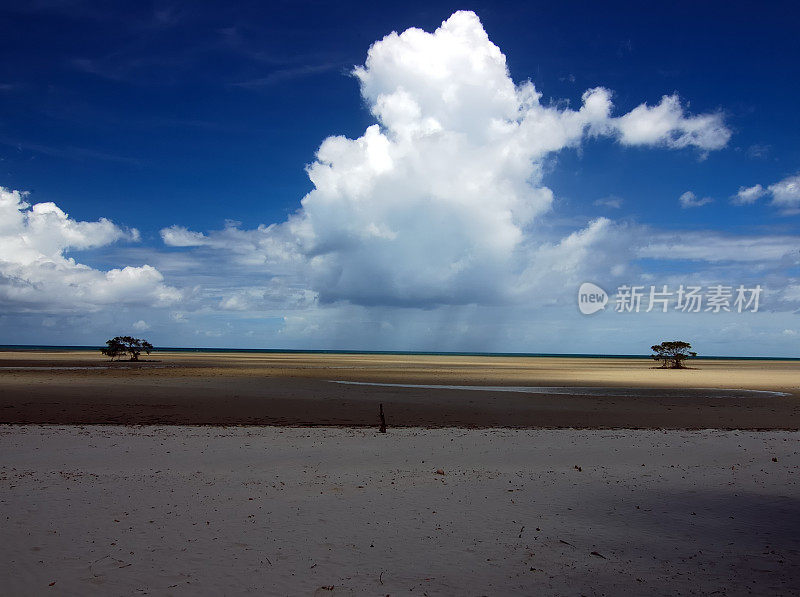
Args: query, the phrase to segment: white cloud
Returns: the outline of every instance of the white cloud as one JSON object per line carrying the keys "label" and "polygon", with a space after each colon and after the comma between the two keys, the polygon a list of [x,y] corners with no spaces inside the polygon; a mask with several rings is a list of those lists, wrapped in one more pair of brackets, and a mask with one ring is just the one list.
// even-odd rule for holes
{"label": "white cloud", "polygon": [[266,285],[232,289],[225,292],[219,302],[218,309],[225,311],[256,311],[277,310],[294,310],[303,309],[313,306],[317,300],[316,294],[312,291],[307,289],[294,287],[281,278],[274,277]]}
{"label": "white cloud", "polygon": [[759,184],[749,187],[740,187],[738,191],[731,201],[734,205],[747,205],[755,203],[760,198],[764,196],[768,192]]}
{"label": "white cloud", "polygon": [[[578,255],[590,262],[593,255],[580,248],[614,232],[612,223],[601,219],[559,241],[540,228],[539,217],[551,209],[554,193],[543,184],[543,162],[549,155],[599,135],[611,136],[624,145],[644,145],[677,148],[692,146],[705,151],[724,146],[730,135],[718,113],[687,117],[676,96],[665,96],[656,107],[643,104],[626,115],[614,117],[610,91],[600,86],[586,91],[577,110],[541,100],[542,95],[529,80],[517,86],[510,77],[503,52],[491,42],[474,12],[456,12],[432,34],[415,28],[391,34],[370,46],[365,64],[355,69],[364,99],[378,122],[356,140],[336,135],[324,140],[307,172],[315,188],[303,198],[300,209],[284,223],[246,231],[233,224],[204,235],[175,225],[161,231],[167,245],[226,250],[239,263],[294,272],[322,303],[344,301],[362,305],[426,306],[477,303],[492,304],[509,300],[535,280],[545,279],[531,271],[531,263],[540,263],[542,271],[579,272]],[[249,309],[254,297],[240,293],[223,297],[218,305],[228,309]],[[553,264],[556,255],[565,263]]]}
{"label": "white cloud", "polygon": [[605,207],[613,209],[620,209],[624,201],[622,198],[612,195],[607,197],[599,199],[594,201],[594,205],[600,207]]}
{"label": "white cloud", "polygon": [[124,231],[105,218],[92,223],[73,220],[53,203],[41,203],[31,206],[24,200],[25,194],[0,187],[0,299],[8,310],[35,311],[68,311],[95,310],[104,305],[135,304],[167,304],[180,299],[180,293],[175,289],[165,285],[161,273],[149,265],[100,271],[80,263],[64,254],[68,251],[104,246],[119,240],[138,240],[138,231]]}
{"label": "white cloud", "polygon": [[731,203],[738,206],[752,204],[764,196],[771,195],[770,205],[779,209],[782,215],[795,215],[800,214],[800,174],[794,174],[764,188],[760,183],[750,187],[740,187],[736,195],[732,198]]}
{"label": "white cloud", "polygon": [[69,218],[65,213],[52,202],[36,204],[32,206],[24,200],[25,194],[0,187],[0,239],[3,257],[22,263],[28,264],[44,256],[48,257],[59,256],[66,249],[84,249],[105,245],[121,239],[138,236],[138,232],[126,233],[104,217],[96,222],[78,222]]}
{"label": "white cloud", "polygon": [[161,235],[164,243],[170,246],[181,247],[203,246],[208,243],[208,238],[204,234],[196,232],[192,232],[181,226],[174,225],[161,230]]}
{"label": "white cloud", "polygon": [[150,329],[150,325],[146,322],[143,320],[139,320],[132,324],[133,328],[138,331],[144,331]]}
{"label": "white cloud", "polygon": [[191,231],[181,226],[173,225],[160,231],[162,239],[166,245],[177,247],[205,247],[211,249],[224,250],[233,254],[237,263],[241,265],[257,266],[262,265],[291,264],[305,259],[298,255],[294,240],[290,235],[291,231],[286,226],[282,227],[274,224],[267,226],[262,225],[252,230],[243,230],[238,227],[239,222],[227,221],[224,228],[207,234]]}
{"label": "white cloud", "polygon": [[706,150],[713,150],[725,147],[732,133],[724,125],[723,117],[720,113],[686,116],[677,95],[664,95],[659,104],[654,106],[640,105],[627,114],[614,120],[613,124],[619,132],[621,144],[630,145],[663,145],[674,148],[681,148],[692,146]]}
{"label": "white cloud", "polygon": [[794,283],[786,286],[783,292],[783,296],[784,300],[796,302],[800,302],[800,284]]}
{"label": "white cloud", "polygon": [[800,237],[772,235],[748,236],[739,236],[727,235],[712,231],[698,231],[675,233],[648,233],[640,230],[638,245],[636,252],[639,257],[659,259],[671,259],[705,261],[713,263],[727,261],[746,263],[755,263],[760,262],[777,264],[784,263],[788,266],[800,265],[800,254],[798,250],[800,243]]}
{"label": "white cloud", "polygon": [[699,207],[713,202],[713,199],[709,197],[706,197],[698,199],[693,192],[688,191],[679,196],[679,203],[683,209]]}
{"label": "white cloud", "polygon": [[780,209],[784,215],[794,215],[800,213],[800,173],[789,177],[767,187],[772,196],[771,206],[772,205]]}
{"label": "white cloud", "polygon": [[771,149],[771,145],[761,144],[755,144],[748,147],[746,151],[747,156],[752,159],[765,159],[769,154]]}

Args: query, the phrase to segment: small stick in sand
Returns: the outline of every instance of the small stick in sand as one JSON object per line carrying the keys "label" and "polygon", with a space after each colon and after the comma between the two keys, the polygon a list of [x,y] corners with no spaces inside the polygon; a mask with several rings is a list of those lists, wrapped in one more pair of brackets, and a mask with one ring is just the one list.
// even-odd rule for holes
{"label": "small stick in sand", "polygon": [[383,404],[381,403],[379,407],[380,425],[380,429],[378,430],[382,433],[386,433],[387,430],[386,423],[384,415]]}

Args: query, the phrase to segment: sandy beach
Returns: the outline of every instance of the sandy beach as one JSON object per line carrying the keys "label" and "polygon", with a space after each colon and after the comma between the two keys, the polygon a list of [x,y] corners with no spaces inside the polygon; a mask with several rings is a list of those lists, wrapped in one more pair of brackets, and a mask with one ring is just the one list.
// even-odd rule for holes
{"label": "sandy beach", "polygon": [[[383,403],[389,426],[460,427],[685,429],[800,429],[800,361],[696,360],[689,369],[676,371],[654,368],[653,360],[633,359],[326,354],[219,353],[157,352],[141,363],[111,362],[91,352],[0,352],[0,423],[94,424],[309,425],[377,426],[378,405]],[[494,390],[467,390],[467,386]]]}
{"label": "sandy beach", "polygon": [[[230,594],[307,595],[553,595],[800,594],[800,576],[792,564],[800,555],[800,443],[800,363],[791,361],[698,361],[682,372],[658,370],[648,360],[381,355],[156,353],[143,363],[110,362],[88,352],[22,352],[0,354],[0,481],[3,518],[0,563],[4,589],[14,595],[207,595]],[[379,403],[385,407],[390,432],[377,433]]]}
{"label": "sandy beach", "polygon": [[209,595],[232,594],[285,595],[795,595],[800,593],[800,576],[796,564],[800,555],[800,452],[795,432],[400,429],[385,434],[357,429],[147,427],[1,426],[0,500],[3,516],[0,562],[6,595]]}

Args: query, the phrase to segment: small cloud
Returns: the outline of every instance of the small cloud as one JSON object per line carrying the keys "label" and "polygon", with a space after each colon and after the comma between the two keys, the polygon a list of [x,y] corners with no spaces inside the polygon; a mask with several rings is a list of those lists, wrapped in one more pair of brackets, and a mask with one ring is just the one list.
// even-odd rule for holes
{"label": "small cloud", "polygon": [[213,338],[218,338],[223,336],[225,334],[221,331],[215,330],[201,330],[199,329],[194,332],[196,335],[208,337]]}
{"label": "small cloud", "polygon": [[222,299],[219,305],[219,309],[230,311],[244,311],[251,307],[250,303],[247,296],[240,294],[236,294]]}
{"label": "small cloud", "polygon": [[680,204],[683,209],[700,207],[708,204],[713,202],[713,199],[709,197],[706,197],[698,199],[693,192],[687,191],[680,196],[679,199]]}
{"label": "small cloud", "polygon": [[201,233],[190,231],[184,227],[174,225],[160,231],[161,236],[164,243],[169,246],[181,247],[200,246],[206,244],[207,238]]}
{"label": "small cloud", "polygon": [[767,192],[759,183],[751,187],[740,187],[737,193],[732,198],[731,203],[735,205],[749,205],[755,203],[760,198],[767,194]]}
{"label": "small cloud", "polygon": [[771,147],[770,145],[760,144],[754,144],[749,147],[746,151],[747,157],[753,159],[765,159],[768,155],[770,151]]}
{"label": "small cloud", "polygon": [[722,113],[710,113],[693,116],[685,113],[677,94],[663,96],[659,104],[652,106],[641,104],[625,115],[612,119],[614,126],[619,134],[619,141],[624,145],[632,146],[637,145],[665,146],[676,149],[693,146],[702,151],[699,157],[701,161],[706,159],[709,150],[720,149],[726,145],[732,133],[725,125]]}
{"label": "small cloud", "polygon": [[619,197],[614,195],[610,195],[610,196],[603,198],[594,201],[594,205],[600,207],[605,207],[615,209],[620,209],[623,203],[623,199]]}
{"label": "small cloud", "polygon": [[150,329],[150,325],[146,322],[144,320],[140,320],[131,325],[133,328],[138,331],[144,331]]}
{"label": "small cloud", "polygon": [[101,161],[105,161],[134,166],[140,166],[142,162],[138,159],[126,156],[113,154],[82,147],[68,146],[59,147],[27,142],[22,140],[0,137],[0,145],[12,147],[20,151],[28,151],[52,157],[63,159],[68,159],[81,162]]}
{"label": "small cloud", "polygon": [[798,331],[791,329],[784,329],[782,333],[785,336],[794,337],[798,335]]}
{"label": "small cloud", "polygon": [[800,214],[800,173],[786,178],[778,182],[769,186],[768,190],[772,195],[771,205],[780,209],[783,215],[791,215]]}
{"label": "small cloud", "polygon": [[176,11],[174,7],[163,7],[154,10],[152,17],[152,25],[155,27],[168,27],[179,23],[181,15]]}
{"label": "small cloud", "polygon": [[248,89],[254,89],[268,87],[283,82],[312,76],[343,68],[346,63],[335,62],[278,69],[262,77],[236,83],[232,86]]}
{"label": "small cloud", "polygon": [[749,205],[754,203],[759,199],[768,195],[772,196],[770,205],[780,210],[781,215],[795,215],[800,214],[800,173],[787,177],[765,188],[760,183],[750,187],[740,187],[736,195],[732,196],[731,203],[735,205]]}

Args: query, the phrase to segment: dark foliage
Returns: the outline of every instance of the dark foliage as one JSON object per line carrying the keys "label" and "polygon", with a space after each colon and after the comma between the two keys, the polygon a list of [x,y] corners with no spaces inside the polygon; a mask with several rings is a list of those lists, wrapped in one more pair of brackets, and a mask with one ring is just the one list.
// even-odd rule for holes
{"label": "dark foliage", "polygon": [[141,353],[144,352],[149,355],[153,348],[152,344],[147,341],[129,336],[118,336],[114,338],[106,341],[107,347],[101,349],[101,354],[109,357],[113,361],[115,358],[119,360],[128,354],[131,361],[137,361]]}
{"label": "dark foliage", "polygon": [[652,356],[653,360],[662,361],[662,368],[671,368],[676,369],[683,368],[682,362],[688,358],[697,356],[696,352],[691,351],[691,344],[683,341],[665,341],[660,344],[651,346],[651,350],[655,353]]}

